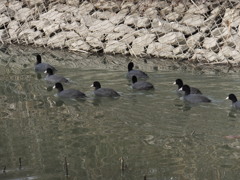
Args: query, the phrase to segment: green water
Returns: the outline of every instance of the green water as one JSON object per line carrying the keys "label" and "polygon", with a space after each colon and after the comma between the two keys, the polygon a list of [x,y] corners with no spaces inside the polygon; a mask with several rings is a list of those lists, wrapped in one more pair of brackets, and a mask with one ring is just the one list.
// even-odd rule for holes
{"label": "green water", "polygon": [[[0,168],[0,180],[31,179],[47,180],[68,179],[127,179],[149,179],[153,180],[206,179],[238,179],[240,164],[240,144],[237,139],[227,139],[226,136],[233,135],[240,135],[240,112],[231,110],[231,102],[225,99],[229,93],[235,93],[240,99],[240,74],[218,75],[192,73],[179,70],[173,70],[162,67],[157,68],[152,61],[145,63],[139,60],[140,68],[145,70],[150,76],[148,81],[154,84],[156,90],[149,92],[133,91],[130,87],[130,82],[125,78],[128,59],[123,57],[115,57],[110,61],[98,56],[87,57],[83,56],[82,61],[74,59],[79,55],[60,54],[50,55],[56,61],[50,61],[58,68],[58,73],[72,80],[70,84],[64,85],[65,89],[72,88],[78,89],[86,93],[88,97],[85,102],[72,100],[61,101],[55,96],[56,91],[47,89],[48,85],[43,78],[39,79],[33,70],[35,59],[32,53],[18,52],[18,55],[8,55],[0,54],[1,59],[0,74]],[[182,78],[187,84],[197,87],[207,96],[212,99],[213,103],[190,106],[185,104],[176,94],[176,88],[173,84],[176,78]],[[94,80],[100,81],[103,87],[113,88],[121,94],[121,98],[115,99],[103,98],[95,100],[93,90],[90,86]],[[49,52],[45,52],[43,59],[48,62]],[[124,158],[124,169],[121,169],[120,157]],[[66,169],[65,157],[67,162]]]}

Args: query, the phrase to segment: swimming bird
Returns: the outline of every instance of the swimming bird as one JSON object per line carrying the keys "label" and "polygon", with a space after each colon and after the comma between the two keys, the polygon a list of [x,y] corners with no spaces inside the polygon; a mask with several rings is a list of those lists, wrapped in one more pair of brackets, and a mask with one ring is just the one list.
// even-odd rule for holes
{"label": "swimming bird", "polygon": [[115,90],[108,88],[102,88],[100,82],[96,81],[94,81],[92,85],[91,86],[91,87],[95,87],[94,93],[96,96],[103,97],[116,97],[120,96],[119,93],[118,94]]}
{"label": "swimming bird", "polygon": [[85,94],[78,90],[73,89],[69,89],[65,90],[64,89],[62,84],[58,82],[59,83],[54,84],[56,85],[52,87],[58,90],[57,96],[58,94],[58,97],[65,98],[75,98],[73,99],[81,98],[85,98],[86,96]]}
{"label": "swimming bird", "polygon": [[201,94],[190,94],[190,87],[187,85],[183,85],[183,87],[179,89],[185,92],[184,96],[183,97],[184,100],[191,103],[196,103],[207,102],[211,102],[211,100],[207,97]]}
{"label": "swimming bird", "polygon": [[135,70],[133,69],[134,65],[133,61],[132,63],[131,61],[128,65],[128,70],[127,77],[128,79],[132,79],[132,76],[136,76],[138,78],[149,78],[147,74],[144,72],[140,70]]}
{"label": "swimming bird", "polygon": [[152,85],[150,82],[142,81],[138,81],[136,76],[132,76],[132,88],[138,90],[149,90],[154,89],[153,83]]}
{"label": "swimming bird", "polygon": [[[176,80],[173,84],[179,85],[178,86],[178,94],[180,92],[179,89],[181,89],[183,86],[184,85],[182,79],[176,79]],[[190,94],[202,94],[202,93],[199,89],[194,87],[190,87]]]}
{"label": "swimming bird", "polygon": [[232,101],[232,107],[238,109],[240,109],[240,101],[238,101],[236,96],[233,94],[229,94],[227,98],[225,99],[228,99]]}
{"label": "swimming bird", "polygon": [[41,55],[38,54],[36,57],[36,61],[37,59],[35,66],[35,71],[38,72],[42,72],[42,73],[48,69],[46,68],[50,68],[54,71],[53,72],[57,71],[55,67],[51,66],[51,65],[46,63],[42,63],[42,60]]}
{"label": "swimming bird", "polygon": [[53,83],[62,82],[60,83],[65,83],[69,82],[68,79],[65,78],[65,77],[58,75],[56,75],[54,74],[52,69],[50,68],[46,68],[48,69],[44,72],[48,74],[47,75],[45,78],[46,81]]}

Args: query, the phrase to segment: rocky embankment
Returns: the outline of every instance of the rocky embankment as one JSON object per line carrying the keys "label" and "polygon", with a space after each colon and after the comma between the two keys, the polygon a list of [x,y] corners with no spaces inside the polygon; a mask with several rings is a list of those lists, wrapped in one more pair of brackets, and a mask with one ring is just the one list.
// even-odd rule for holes
{"label": "rocky embankment", "polygon": [[240,34],[238,30],[238,26],[240,22],[240,2],[227,0],[220,0],[211,2],[203,1],[197,4],[190,0],[178,0],[174,1],[160,0],[123,1],[115,0],[108,1],[104,0],[95,1],[84,1],[80,4],[78,0],[31,0],[13,1],[1,0],[0,5],[0,41],[4,43],[25,44],[53,48],[65,48],[71,51],[96,52],[101,52],[113,54],[128,54],[143,57],[148,56],[172,59],[187,59],[194,62],[211,63],[233,63],[237,64],[240,60]]}

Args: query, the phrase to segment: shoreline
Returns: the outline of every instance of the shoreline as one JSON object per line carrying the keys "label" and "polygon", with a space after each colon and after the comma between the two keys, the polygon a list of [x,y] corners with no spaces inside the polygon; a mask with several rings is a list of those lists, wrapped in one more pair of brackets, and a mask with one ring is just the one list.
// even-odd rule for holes
{"label": "shoreline", "polygon": [[3,0],[0,4],[0,41],[3,44],[28,45],[35,47],[43,47],[53,49],[65,49],[73,52],[100,53],[113,55],[118,54],[130,56],[137,58],[149,58],[170,59],[176,61],[186,61],[192,65],[197,67],[213,65],[215,67],[222,66],[237,67],[240,60],[240,34],[238,30],[238,26],[240,22],[240,2],[235,4],[221,0],[216,3],[212,3],[202,0],[202,3],[197,4],[189,0],[177,0],[170,3],[161,0],[123,1],[116,0],[108,1],[85,1],[81,3],[74,0],[65,0],[46,3],[49,1],[41,0],[25,0],[24,2]]}

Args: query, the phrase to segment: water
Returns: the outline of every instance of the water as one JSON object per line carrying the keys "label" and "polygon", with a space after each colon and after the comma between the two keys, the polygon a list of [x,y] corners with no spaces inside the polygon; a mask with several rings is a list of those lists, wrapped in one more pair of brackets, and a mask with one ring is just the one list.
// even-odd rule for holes
{"label": "water", "polygon": [[[194,72],[168,69],[162,66],[157,66],[150,60],[144,68],[144,61],[139,60],[140,68],[146,70],[150,77],[149,81],[155,85],[155,91],[147,92],[134,91],[129,87],[130,83],[125,77],[128,58],[115,56],[111,61],[100,56],[83,56],[83,61],[74,61],[75,55],[64,52],[45,52],[44,59],[51,58],[56,60],[51,62],[58,68],[58,73],[71,79],[71,83],[64,88],[76,88],[86,93],[89,98],[85,101],[61,101],[55,96],[56,90],[49,90],[48,85],[43,79],[39,79],[32,68],[35,61],[32,50],[29,52],[19,51],[17,56],[1,54],[0,89],[0,165],[1,169],[0,174],[0,180],[16,180],[41,179],[45,180],[66,179],[145,179],[157,180],[200,179],[238,179],[240,164],[239,139],[229,139],[225,136],[240,134],[240,112],[231,110],[229,101],[225,99],[229,93],[234,93],[240,98],[239,74],[201,74]],[[176,78],[182,78],[186,83],[199,88],[206,95],[213,100],[213,103],[190,106],[181,101],[176,94],[176,86],[172,84]],[[90,86],[94,80],[100,81],[103,87],[108,87],[117,90],[122,96],[117,99],[102,98],[96,100],[93,95]],[[124,159],[124,171],[121,167],[120,157]],[[124,67],[120,66],[123,62]]]}

